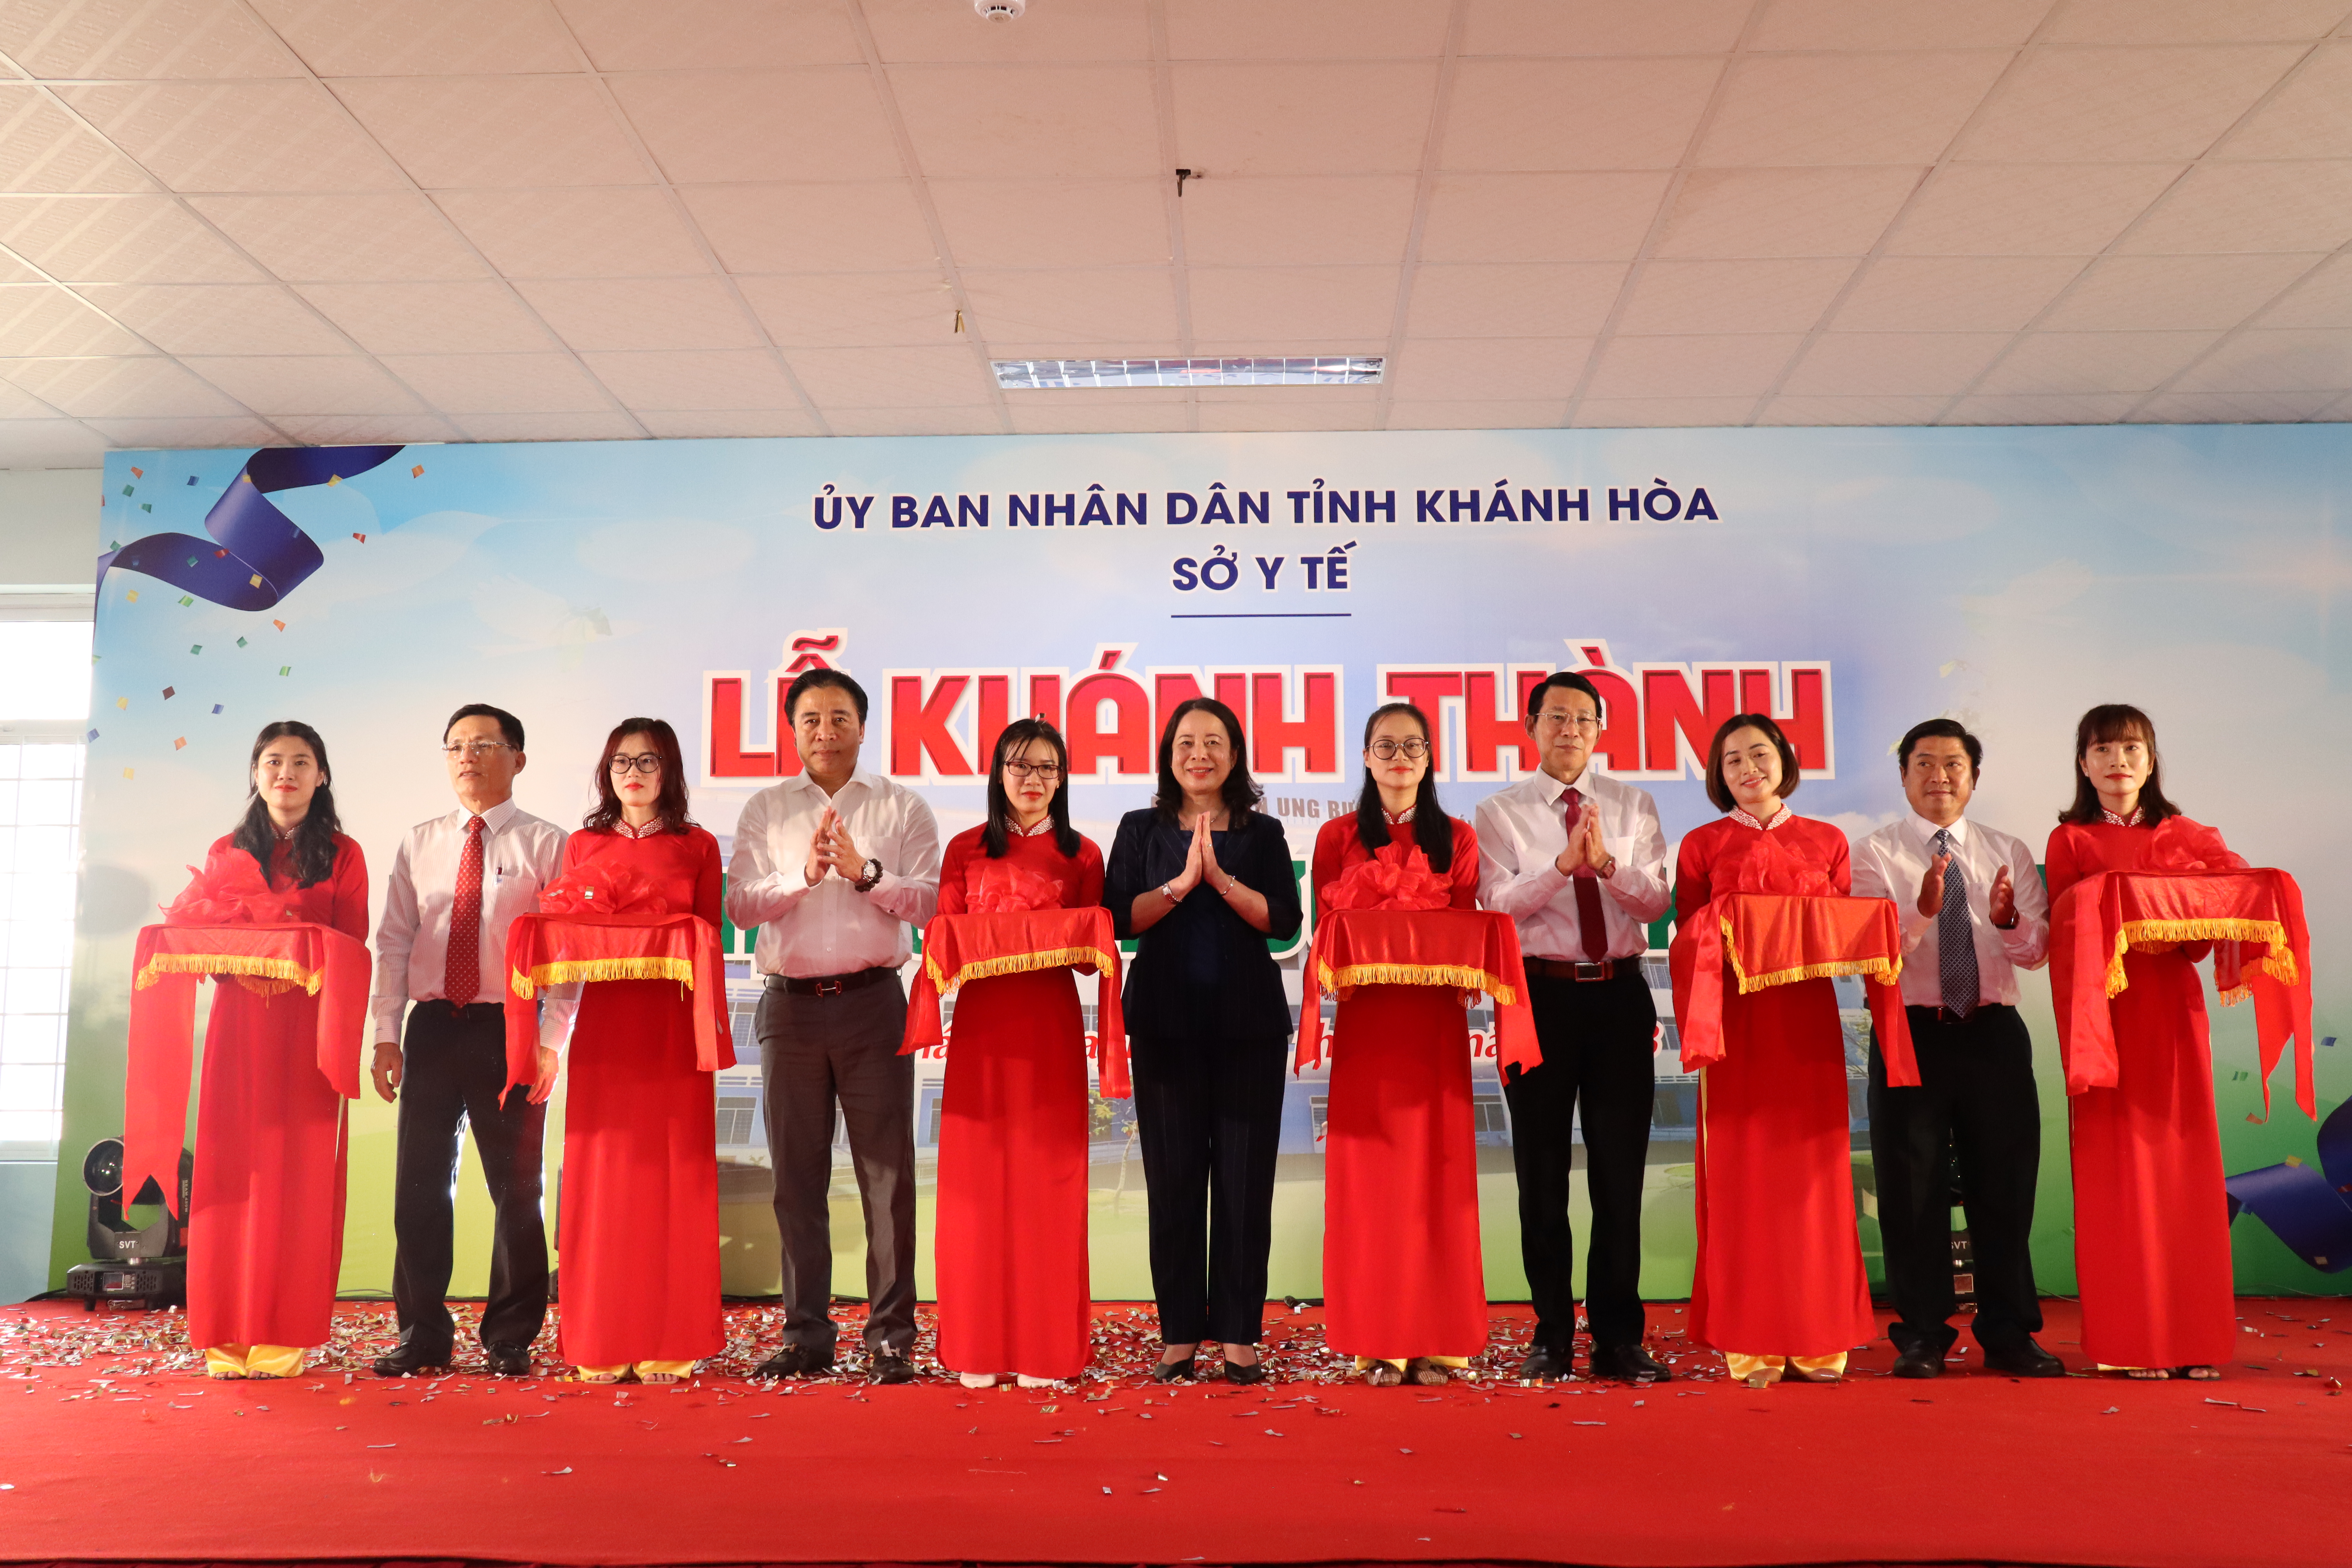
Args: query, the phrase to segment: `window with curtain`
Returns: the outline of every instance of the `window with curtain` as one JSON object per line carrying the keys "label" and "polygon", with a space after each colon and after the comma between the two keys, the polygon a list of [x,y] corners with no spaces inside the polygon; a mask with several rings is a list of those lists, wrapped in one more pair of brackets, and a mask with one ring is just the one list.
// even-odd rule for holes
{"label": "window with curtain", "polygon": [[0,620],[0,1158],[53,1157],[60,1129],[85,747],[79,731],[88,711],[92,627],[88,620]]}

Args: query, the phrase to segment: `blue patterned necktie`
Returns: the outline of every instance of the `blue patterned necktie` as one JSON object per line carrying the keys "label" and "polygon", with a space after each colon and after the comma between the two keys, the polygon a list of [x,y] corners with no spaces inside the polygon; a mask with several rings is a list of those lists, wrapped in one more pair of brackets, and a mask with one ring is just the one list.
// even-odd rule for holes
{"label": "blue patterned necktie", "polygon": [[1943,1005],[1963,1019],[1974,1011],[1979,1001],[1979,972],[1967,902],[1967,884],[1949,830],[1938,829],[1934,837],[1935,852],[1948,858],[1945,870],[1943,898],[1937,917],[1938,975]]}

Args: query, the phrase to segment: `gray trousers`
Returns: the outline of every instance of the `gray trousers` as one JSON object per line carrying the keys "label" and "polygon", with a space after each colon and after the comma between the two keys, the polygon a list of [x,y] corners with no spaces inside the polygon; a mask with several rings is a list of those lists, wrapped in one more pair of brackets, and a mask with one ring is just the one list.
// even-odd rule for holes
{"label": "gray trousers", "polygon": [[830,1312],[833,1270],[829,1199],[835,1101],[846,1131],[864,1214],[869,1312],[864,1336],[868,1349],[908,1354],[915,1339],[916,1182],[913,1131],[914,1058],[899,1055],[908,1003],[898,979],[833,995],[794,994],[771,976],[758,1005],[753,1027],[761,1053],[762,1100],[775,1183],[774,1208],[781,1237],[784,1342],[832,1350],[839,1332]]}

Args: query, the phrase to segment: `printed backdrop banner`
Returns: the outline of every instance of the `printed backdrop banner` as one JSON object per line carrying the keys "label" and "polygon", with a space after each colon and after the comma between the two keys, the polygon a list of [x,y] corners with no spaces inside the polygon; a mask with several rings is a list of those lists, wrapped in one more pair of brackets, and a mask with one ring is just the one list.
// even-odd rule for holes
{"label": "printed backdrop banner", "polygon": [[[1161,720],[1185,697],[1217,695],[1244,718],[1251,763],[1303,869],[1318,829],[1351,807],[1367,713],[1407,699],[1439,719],[1441,798],[1460,814],[1536,763],[1518,718],[1525,688],[1555,668],[1587,671],[1608,700],[1595,764],[1655,793],[1670,842],[1710,817],[1697,761],[1723,717],[1759,710],[1781,720],[1803,764],[1796,807],[1859,837],[1904,813],[1892,747],[1910,723],[1946,713],[1970,723],[1988,752],[1972,816],[2041,845],[2072,790],[2072,725],[2089,704],[2127,700],[2154,715],[2170,794],[2257,865],[2286,867],[2307,888],[2321,1038],[2332,1047],[2346,996],[2348,844],[2345,523],[2352,460],[2340,426],[1110,436],[501,445],[318,449],[297,460],[238,451],[115,453],[108,462],[79,929],[54,1268],[80,1258],[82,1151],[119,1130],[133,938],[244,806],[248,749],[261,723],[294,716],[323,731],[342,823],[369,856],[376,902],[403,831],[453,806],[437,744],[453,708],[486,700],[520,714],[529,731],[520,804],[562,825],[579,821],[605,731],[625,715],[666,717],[688,749],[698,818],[726,841],[748,795],[800,768],[776,705],[795,674],[819,665],[852,672],[872,698],[863,763],[923,792],[949,836],[981,820],[991,743],[1010,719],[1044,713],[1069,737],[1075,818],[1099,845],[1150,795]],[[751,933],[724,931],[738,1063],[715,1084],[727,1288],[770,1292],[778,1276],[748,961]],[[1687,1293],[1695,1090],[1669,1019],[1663,921],[1653,930],[1659,1086],[1646,1186],[1644,1290]],[[1093,1111],[1093,1266],[1099,1296],[1147,1298],[1143,1188],[1129,1103],[1097,1098]],[[2284,1096],[2263,1123],[2250,1008],[2214,1011],[2214,1072],[2230,1172],[2316,1161],[2315,1128]],[[1324,1068],[1294,1077],[1285,1103],[1275,1292],[1319,1295]],[[2045,1289],[2073,1289],[2066,1116],[2045,973],[2023,987],[2042,1075],[2043,1152],[2034,1258]],[[1522,1297],[1508,1126],[1484,1008],[1472,1035],[1488,1289]],[[394,1110],[369,1096],[354,1113],[345,1289],[388,1289]],[[2257,1203],[2234,1226],[2242,1287],[2328,1292],[2342,1281],[2278,1241]],[[1843,981],[1863,1244],[1875,1271],[1878,1247],[1864,1081],[1868,1017],[1857,982]],[[927,1226],[949,1023],[919,1070],[916,1129]],[[482,1289],[488,1209],[467,1152],[456,1288]],[[836,1151],[836,1237],[858,1232],[846,1151]],[[2323,1114],[2347,1092],[2340,1057],[2318,1051]],[[551,1125],[551,1202],[560,1202],[560,1100]],[[1295,999],[1302,943],[1276,944]],[[862,1258],[839,1258],[841,1289],[860,1289]]]}

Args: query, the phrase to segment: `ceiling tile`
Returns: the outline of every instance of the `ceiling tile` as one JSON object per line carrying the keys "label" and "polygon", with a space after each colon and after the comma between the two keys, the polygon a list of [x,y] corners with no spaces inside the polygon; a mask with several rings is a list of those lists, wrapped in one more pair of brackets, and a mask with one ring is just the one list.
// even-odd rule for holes
{"label": "ceiling tile", "polygon": [[1414,274],[1406,330],[1414,338],[1497,337],[1577,337],[1598,333],[1616,300],[1629,268],[1619,262],[1475,266],[1423,265]]}
{"label": "ceiling tile", "polygon": [[2004,51],[1943,51],[1874,55],[1814,55],[1743,58],[1734,66],[1695,161],[1705,167],[1931,163],[1941,156],[2011,58]]}
{"label": "ceiling tile", "polygon": [[195,216],[169,196],[0,196],[0,241],[59,279],[68,282],[258,281],[259,272]]}
{"label": "ceiling tile", "polygon": [[1391,405],[1385,429],[1528,429],[1558,427],[1565,415],[1565,403],[1557,399],[1523,399],[1516,400],[1469,400],[1444,402],[1398,402]]}
{"label": "ceiling tile", "polygon": [[678,411],[799,408],[802,405],[772,351],[606,353],[586,353],[582,356],[596,377],[629,407]]}
{"label": "ceiling tile", "polygon": [[1753,396],[1696,396],[1613,399],[1588,398],[1581,403],[1571,424],[1574,428],[1623,428],[1738,426],[1746,424],[1754,405]]}
{"label": "ceiling tile", "polygon": [[439,4],[425,0],[252,0],[257,11],[319,75],[325,77],[438,76],[577,70],[579,59],[552,10],[541,0],[464,0],[463,4]]}
{"label": "ceiling tile", "polygon": [[871,73],[859,64],[790,70],[713,70],[628,75],[611,80],[616,99],[669,179],[678,184],[773,180],[817,181],[890,178],[905,172]]}
{"label": "ceiling tile", "polygon": [[2323,258],[2315,255],[2109,257],[2097,261],[2037,325],[2044,330],[2228,328],[2238,324]]}
{"label": "ceiling tile", "polygon": [[47,281],[38,270],[8,255],[0,254],[0,283],[39,283]]}
{"label": "ceiling tile", "polygon": [[1683,186],[1659,240],[1656,254],[1667,257],[1733,257],[1859,256],[1875,245],[1898,209],[1919,183],[1923,170],[1900,166],[1876,169],[1741,169],[1693,171]]}
{"label": "ceiling tile", "polygon": [[707,277],[646,279],[593,279],[520,281],[515,288],[550,326],[573,349],[614,351],[765,349],[765,338],[730,287],[722,279]]}
{"label": "ceiling tile", "polygon": [[2064,164],[1949,164],[1935,172],[1901,219],[1887,245],[1889,254],[1941,255],[2092,255],[2103,249],[2182,173],[2180,164],[2068,165]]}
{"label": "ceiling tile", "polygon": [[1345,336],[1385,339],[1394,321],[1400,269],[1392,267],[1193,269],[1188,282],[1194,335],[1202,339],[1284,339]]}
{"label": "ceiling tile", "polygon": [[1555,261],[1630,259],[1636,255],[1656,216],[1672,174],[1658,172],[1536,174],[1444,174],[1435,176],[1423,233],[1421,259],[1427,261]]}
{"label": "ceiling tile", "polygon": [[745,60],[788,60],[800,65],[860,63],[863,58],[844,0],[770,0],[750,6],[738,0],[668,0],[652,6],[640,0],[556,0],[557,7],[599,70],[625,71],[738,66]]}
{"label": "ceiling tile", "polygon": [[103,437],[81,422],[62,418],[11,418],[0,421],[0,468],[81,468],[100,467],[109,444]]}
{"label": "ceiling tile", "polygon": [[1458,66],[1447,113],[1440,164],[1445,169],[1524,171],[1668,169],[1678,163],[1724,67],[1713,58],[1591,60],[1465,60]]}
{"label": "ceiling tile", "polygon": [[247,412],[227,396],[170,359],[152,356],[143,358],[81,358],[0,362],[0,374],[68,415],[95,417],[177,417],[239,415]]}
{"label": "ceiling tile", "polygon": [[1416,183],[1412,175],[1378,175],[1219,179],[1188,184],[1181,209],[1187,261],[1194,265],[1247,265],[1402,263],[1411,226]]}
{"label": "ceiling tile", "polygon": [[2065,162],[2179,160],[2198,157],[2293,64],[2300,50],[2284,45],[2221,48],[2073,48],[2033,51],[2021,60],[1996,100],[1960,141],[1958,155],[1969,161]]}
{"label": "ceiling tile", "polygon": [[1174,336],[1179,329],[1172,274],[1159,268],[996,271],[968,268],[961,275],[972,310],[971,324],[983,338],[1027,342],[1066,342],[1072,345]]}
{"label": "ceiling tile", "polygon": [[708,275],[709,264],[666,194],[656,189],[623,187],[518,191],[442,192],[436,196],[441,207],[505,276],[514,278]]}
{"label": "ceiling tile", "polygon": [[2263,328],[2352,328],[2352,254],[2333,257],[2270,307],[2259,320]]}
{"label": "ceiling tile", "polygon": [[[1078,267],[1168,263],[1171,251],[1161,179],[931,180],[928,187],[953,257],[963,267]],[[1202,187],[1194,184],[1185,198],[1187,221]],[[924,238],[920,264],[929,265],[932,248]]]}
{"label": "ceiling tile", "polygon": [[440,281],[411,283],[306,284],[298,290],[367,351],[377,354],[491,353],[551,349],[555,345],[547,330],[502,281]]}
{"label": "ceiling tile", "polygon": [[330,85],[420,186],[430,189],[643,184],[652,177],[594,87],[582,76],[342,79]]}
{"label": "ceiling tile", "polygon": [[2107,425],[2118,421],[2138,401],[2136,394],[2080,394],[2041,395],[2017,395],[1969,397],[1958,402],[1945,417],[1942,423],[1958,426]]}
{"label": "ceiling tile", "polygon": [[737,280],[773,342],[789,347],[955,345],[953,298],[946,283],[934,273],[843,273],[740,278]]}
{"label": "ceiling tile", "polygon": [[2024,44],[2052,8],[2054,0],[1771,0],[1748,44],[1752,51],[1796,50],[1863,51],[1911,48],[2011,48]]}
{"label": "ceiling tile", "polygon": [[2179,379],[2168,391],[2240,393],[2285,391],[2352,390],[2352,330],[2274,331],[2252,329],[2231,336]]}
{"label": "ceiling tile", "polygon": [[1011,172],[1034,177],[1161,176],[1150,74],[1143,66],[897,67],[889,74],[891,89],[922,173],[930,177],[1000,178]]}
{"label": "ceiling tile", "polygon": [[1168,47],[1173,59],[1317,60],[1436,58],[1444,48],[1446,10],[1421,0],[1287,0],[1271,6],[1259,0],[1171,0],[1167,8]]}
{"label": "ceiling tile", "polygon": [[1193,416],[1181,402],[1117,405],[1061,404],[1016,407],[1010,411],[1013,431],[1021,435],[1173,432],[1192,429]]}
{"label": "ceiling tile", "polygon": [[427,198],[413,195],[192,196],[190,204],[281,279],[299,281],[389,281],[482,278],[488,269],[470,246]]}
{"label": "ceiling tile", "polygon": [[41,193],[117,193],[152,190],[155,184],[142,170],[37,88],[25,85],[0,85],[0,191]]}
{"label": "ceiling tile", "polygon": [[1810,331],[1855,269],[1853,260],[1842,258],[1766,260],[1655,260],[1643,268],[1616,331],[1633,335]]}
{"label": "ceiling tile", "polygon": [[1202,404],[1249,404],[1277,407],[1307,408],[1327,405],[1360,404],[1370,405],[1378,402],[1381,389],[1377,384],[1359,384],[1336,386],[1269,385],[1215,385],[1192,389],[1192,400]]}
{"label": "ceiling tile", "polygon": [[2330,250],[2352,238],[2352,160],[2271,163],[2207,163],[2190,171],[2118,247],[2128,252],[2228,252]]}
{"label": "ceiling tile", "polygon": [[2341,0],[2231,0],[2225,5],[2210,0],[2069,0],[2056,11],[2046,40],[2053,43],[2182,44],[2259,41],[2307,41],[2326,36],[2347,18]]}
{"label": "ceiling tile", "polygon": [[2220,334],[2210,331],[2035,332],[2023,337],[1974,390],[1981,394],[2084,394],[2149,391],[2174,374],[2212,343]]}
{"label": "ceiling tile", "polygon": [[1586,391],[1589,399],[1755,397],[1771,386],[1803,340],[1801,334],[1775,334],[1615,338],[1601,348],[1599,367]]}
{"label": "ceiling tile", "polygon": [[1203,431],[1279,432],[1380,429],[1381,413],[1375,405],[1256,406],[1252,405],[1204,404],[1197,410],[1198,428]]}
{"label": "ceiling tile", "polygon": [[1754,6],[1753,0],[1646,0],[1632,5],[1618,0],[1469,0],[1462,49],[1469,56],[1597,56],[1722,54],[1732,48]]}
{"label": "ceiling tile", "polygon": [[0,357],[27,357],[96,354],[138,355],[152,352],[150,345],[131,331],[126,331],[70,290],[49,284],[0,285]]}
{"label": "ceiling tile", "polygon": [[961,344],[919,347],[840,349],[824,348],[793,349],[786,356],[803,385],[830,423],[840,409],[942,407],[988,404],[991,383],[971,349]]}
{"label": "ceiling tile", "polygon": [[167,353],[320,354],[348,353],[351,345],[297,297],[279,285],[181,285],[84,286],[81,294]]}
{"label": "ceiling tile", "polygon": [[2020,330],[2083,269],[2084,262],[2075,257],[1881,257],[1870,261],[1832,323],[1838,331],[2011,331]]}
{"label": "ceiling tile", "polygon": [[1783,384],[1782,392],[1796,395],[1950,395],[1967,388],[2012,338],[2004,332],[1830,332],[1818,337]]}
{"label": "ceiling tile", "polygon": [[613,401],[570,355],[553,353],[467,354],[383,356],[383,364],[437,410],[453,415],[592,412],[611,409]]}
{"label": "ceiling tile", "polygon": [[1005,422],[990,405],[934,407],[916,406],[826,409],[825,419],[834,435],[846,437],[883,437],[968,435],[997,435],[1004,432]]}
{"label": "ceiling tile", "polygon": [[62,88],[61,95],[115,142],[173,188],[183,191],[249,192],[397,190],[407,184],[400,171],[320,86],[299,81],[163,82]]}
{"label": "ceiling tile", "polygon": [[186,367],[263,416],[288,415],[359,415],[414,413],[421,411],[416,398],[369,358],[349,354],[334,356],[271,356],[191,357],[182,360]]}
{"label": "ceiling tile", "polygon": [[809,437],[823,433],[814,417],[795,402],[792,407],[741,410],[636,411],[636,418],[653,437],[663,438],[779,437]]}
{"label": "ceiling tile", "polygon": [[1591,338],[1526,338],[1509,340],[1489,339],[1426,340],[1407,342],[1388,371],[1397,402],[1430,402],[1551,399],[1553,406],[1552,423],[1557,423],[1587,365],[1594,343]]}
{"label": "ceiling tile", "polygon": [[0,8],[0,47],[29,72],[42,78],[195,79],[292,75],[299,68],[282,44],[236,0],[184,0],[163,6],[147,0],[16,0]]}
{"label": "ceiling tile", "polygon": [[860,0],[882,60],[888,62],[982,62],[1015,66],[1042,61],[1141,61],[1150,56],[1150,33],[1144,0],[1093,0],[1087,4],[1036,4],[1016,23],[993,23],[979,18],[971,4],[940,5],[931,0]]}
{"label": "ceiling tile", "polygon": [[60,411],[39,397],[4,380],[0,380],[0,432],[4,432],[12,426],[19,423],[60,416]]}
{"label": "ceiling tile", "polygon": [[834,271],[850,269],[936,268],[940,260],[908,183],[896,180],[883,183],[831,184],[753,184],[682,188],[678,194],[727,269],[735,272]]}
{"label": "ceiling tile", "polygon": [[143,419],[101,419],[89,422],[115,448],[173,448],[194,449],[280,446],[286,438],[268,424],[244,416],[221,418]]}
{"label": "ceiling tile", "polygon": [[[1133,359],[1184,357],[1186,351],[1181,341],[1172,338],[1161,340],[1125,340],[1085,344],[1084,356],[1093,359]],[[984,345],[992,361],[1055,360],[1069,357],[1068,345],[1056,342],[1026,342],[989,339]],[[1118,402],[1139,393],[1156,393],[1165,389],[1150,388],[1099,389],[1101,395]],[[1057,399],[1091,396],[1098,389],[1055,389],[1051,392],[1032,395]],[[1197,343],[1192,351],[1194,355],[1213,355],[1235,351]],[[1007,392],[1008,401],[1021,395]]]}
{"label": "ceiling tile", "polygon": [[434,416],[412,415],[340,415],[320,416],[290,415],[272,421],[294,439],[311,445],[333,445],[455,442],[465,438],[454,425]]}
{"label": "ceiling tile", "polygon": [[1923,426],[1933,423],[1950,401],[1948,396],[1783,396],[1774,397],[1755,423],[1770,426]]}
{"label": "ceiling tile", "polygon": [[1110,408],[1152,405],[1185,405],[1195,400],[1186,389],[1172,387],[1080,388],[1043,390],[1006,390],[1002,396],[1008,409],[1017,414],[1060,407],[1094,406]]}
{"label": "ceiling tile", "polygon": [[2150,399],[2132,416],[2133,422],[2168,423],[2260,423],[2301,422],[2324,417],[2340,395],[2336,389],[2300,392],[2168,394]]}
{"label": "ceiling tile", "polygon": [[2352,39],[2321,45],[2286,83],[2222,144],[2220,154],[2232,159],[2352,157]]}
{"label": "ceiling tile", "polygon": [[457,421],[467,438],[492,442],[626,440],[646,438],[640,423],[627,415],[615,412],[577,411],[549,414],[468,414]]}
{"label": "ceiling tile", "polygon": [[1191,63],[1172,67],[1177,153],[1184,166],[1208,169],[1213,176],[1413,172],[1423,163],[1438,68],[1431,61],[1320,63]]}

